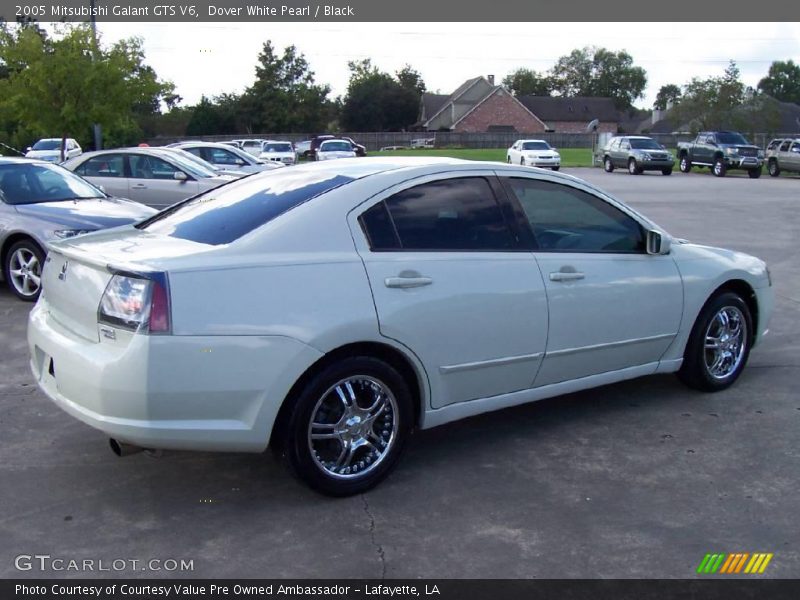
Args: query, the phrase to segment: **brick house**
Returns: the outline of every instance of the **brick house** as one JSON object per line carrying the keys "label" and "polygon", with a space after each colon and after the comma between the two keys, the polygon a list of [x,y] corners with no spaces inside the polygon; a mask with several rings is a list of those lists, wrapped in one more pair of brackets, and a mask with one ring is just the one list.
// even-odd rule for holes
{"label": "brick house", "polygon": [[536,134],[550,131],[574,133],[583,133],[591,120],[596,119],[600,121],[598,131],[616,133],[619,125],[619,116],[612,99],[608,98],[577,97],[573,98],[526,96],[517,98],[502,86],[494,84],[494,76],[478,77],[466,81],[450,95],[423,93],[420,103],[420,116],[413,129],[425,131],[482,132],[513,132]]}

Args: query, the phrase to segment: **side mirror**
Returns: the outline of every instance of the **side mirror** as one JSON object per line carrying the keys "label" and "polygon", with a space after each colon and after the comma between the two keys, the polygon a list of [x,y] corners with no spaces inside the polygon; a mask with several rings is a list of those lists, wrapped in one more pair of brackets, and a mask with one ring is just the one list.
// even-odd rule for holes
{"label": "side mirror", "polygon": [[32,147],[30,146],[29,145],[26,149],[26,152],[28,152],[32,151]]}
{"label": "side mirror", "polygon": [[671,244],[670,238],[667,235],[655,230],[648,230],[646,236],[646,250],[648,254],[655,255],[664,255],[669,253]]}
{"label": "side mirror", "polygon": [[187,174],[182,171],[175,171],[173,177],[175,180],[182,181],[186,181],[188,178]]}

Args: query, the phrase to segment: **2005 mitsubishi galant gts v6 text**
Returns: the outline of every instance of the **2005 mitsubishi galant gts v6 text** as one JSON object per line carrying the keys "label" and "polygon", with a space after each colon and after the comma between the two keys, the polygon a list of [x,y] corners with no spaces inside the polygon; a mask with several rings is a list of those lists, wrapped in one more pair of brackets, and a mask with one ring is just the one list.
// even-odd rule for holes
{"label": "2005 mitsubishi galant gts v6 text", "polygon": [[677,372],[689,386],[709,391],[725,389],[739,377],[752,347],[764,336],[773,303],[770,275],[763,261],[744,254],[678,241],[636,211],[574,177],[517,166],[439,159],[376,158],[315,163],[252,176],[182,202],[136,225],[52,243],[43,274],[43,294],[31,313],[28,333],[33,373],[43,391],[65,411],[109,435],[118,454],[141,448],[261,452],[270,444],[283,451],[296,472],[315,489],[334,495],[354,494],[375,485],[391,471],[412,428],[427,428],[475,414],[652,373]]}

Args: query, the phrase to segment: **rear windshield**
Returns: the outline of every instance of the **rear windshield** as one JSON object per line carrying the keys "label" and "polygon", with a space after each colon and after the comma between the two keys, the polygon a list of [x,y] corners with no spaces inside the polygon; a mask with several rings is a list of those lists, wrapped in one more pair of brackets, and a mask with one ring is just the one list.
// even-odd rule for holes
{"label": "rear windshield", "polygon": [[327,172],[305,172],[286,169],[285,172],[250,177],[205,193],[168,209],[141,223],[137,227],[151,232],[210,245],[228,244],[293,208],[311,199],[353,180],[352,178]]}

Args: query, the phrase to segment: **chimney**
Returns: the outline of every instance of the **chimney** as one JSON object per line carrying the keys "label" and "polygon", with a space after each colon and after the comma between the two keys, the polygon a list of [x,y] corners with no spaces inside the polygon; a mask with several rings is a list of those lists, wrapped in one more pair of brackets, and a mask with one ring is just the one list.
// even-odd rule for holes
{"label": "chimney", "polygon": [[664,112],[667,112],[660,109],[655,108],[652,112],[651,125],[655,124],[664,118]]}
{"label": "chimney", "polygon": [[494,86],[495,84],[495,77],[493,74],[489,74],[487,78],[490,85]]}

